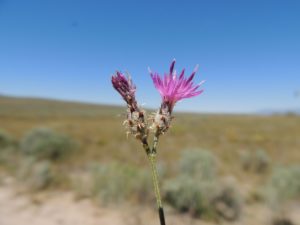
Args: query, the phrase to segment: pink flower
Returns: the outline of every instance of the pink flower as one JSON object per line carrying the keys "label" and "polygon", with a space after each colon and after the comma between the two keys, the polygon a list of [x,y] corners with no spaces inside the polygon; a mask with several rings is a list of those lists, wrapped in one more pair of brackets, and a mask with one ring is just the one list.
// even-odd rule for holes
{"label": "pink flower", "polygon": [[191,75],[187,78],[184,77],[184,68],[178,78],[174,70],[175,62],[175,58],[171,64],[169,74],[165,74],[162,78],[158,73],[152,73],[150,70],[150,74],[156,89],[158,90],[162,98],[162,107],[167,106],[170,113],[171,113],[176,102],[186,98],[190,98],[194,96],[200,95],[204,90],[197,90],[205,81],[201,81],[199,84],[195,85],[192,81],[197,71],[198,67],[197,65]]}
{"label": "pink flower", "polygon": [[130,77],[126,78],[121,72],[117,71],[116,74],[117,75],[112,76],[111,80],[112,82],[113,87],[116,89],[126,102],[128,106],[129,106],[131,111],[135,111],[138,109],[137,104],[135,97],[136,86],[132,83],[132,81]]}

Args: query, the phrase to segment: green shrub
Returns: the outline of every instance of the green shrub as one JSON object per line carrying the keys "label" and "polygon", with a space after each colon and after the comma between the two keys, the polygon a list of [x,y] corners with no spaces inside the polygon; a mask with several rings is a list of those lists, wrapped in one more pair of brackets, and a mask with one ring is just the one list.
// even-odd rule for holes
{"label": "green shrub", "polygon": [[10,172],[14,172],[18,163],[18,155],[16,142],[9,134],[5,132],[0,130],[0,166],[6,169],[6,171]]}
{"label": "green shrub", "polygon": [[20,167],[18,178],[23,184],[24,182],[24,187],[28,187],[29,190],[37,191],[38,190],[42,190],[47,188],[52,184],[53,184],[54,173],[50,161],[46,160],[39,162],[38,162],[33,158],[29,158],[29,157],[24,159]]}
{"label": "green shrub", "polygon": [[32,172],[31,170],[31,175],[29,178],[29,182],[30,188],[32,188],[34,190],[42,190],[48,188],[52,183],[53,185],[54,176],[53,171],[51,167],[51,163],[48,161],[43,161],[34,165]]}
{"label": "green shrub", "polygon": [[197,217],[208,218],[223,218],[227,220],[234,220],[238,218],[241,212],[240,197],[234,184],[223,183],[218,180],[217,171],[216,159],[210,152],[201,150],[191,150],[183,152],[180,162],[180,168],[179,175],[175,178],[167,181],[164,186],[164,197],[167,202],[176,209],[181,212],[188,212]]}
{"label": "green shrub", "polygon": [[296,166],[281,167],[275,168],[275,169],[272,174],[272,175],[267,183],[265,191],[266,191],[266,195],[267,199],[271,204],[272,205],[281,205],[289,201],[290,200],[299,199],[300,197],[300,166],[298,165]]}
{"label": "green shrub", "polygon": [[241,197],[235,185],[231,185],[225,184],[217,180],[212,181],[204,180],[198,180],[192,177],[188,177],[187,175],[181,175],[176,178],[168,181],[167,181],[164,187],[164,200],[180,212],[188,212],[195,217],[199,217],[211,219],[216,218],[214,219],[221,218],[232,221],[239,218],[241,213]]}
{"label": "green shrub", "polygon": [[253,159],[252,154],[248,151],[242,151],[240,154],[240,159],[241,165],[243,170],[247,171],[251,169],[253,163]]}
{"label": "green shrub", "polygon": [[7,148],[8,147],[10,147],[13,143],[14,142],[12,137],[7,133],[4,131],[0,130],[0,151]]}
{"label": "green shrub", "polygon": [[17,179],[24,184],[25,190],[26,188],[30,191],[41,191],[50,188],[62,188],[69,187],[69,176],[62,172],[62,168],[49,160],[38,160],[33,157],[25,157],[21,162],[19,168],[19,172],[17,175]]}
{"label": "green shrub", "polygon": [[295,165],[293,166],[285,166],[277,167],[273,170],[272,174],[263,190],[265,194],[265,199],[270,206],[273,211],[273,215],[272,222],[273,225],[293,225],[294,223],[290,218],[287,210],[290,202],[299,201],[300,197],[300,165]]}
{"label": "green shrub", "polygon": [[33,157],[37,159],[44,159],[55,160],[60,159],[69,154],[74,147],[74,141],[68,137],[64,135],[57,133],[51,129],[43,128],[36,128],[31,131],[22,139],[21,144],[21,148],[22,152],[28,156]]}
{"label": "green shrub", "polygon": [[195,149],[193,150],[187,150],[182,153],[180,161],[180,173],[188,176],[197,178],[203,180],[209,180],[215,178],[217,174],[217,168],[216,159],[212,153],[208,151],[204,150],[199,150]]}
{"label": "green shrub", "polygon": [[258,149],[255,154],[255,158],[254,165],[256,172],[261,173],[259,172],[264,172],[270,167],[270,163],[271,161],[268,154],[263,150],[262,149]]}
{"label": "green shrub", "polygon": [[212,182],[204,181],[202,182],[192,177],[185,175],[181,175],[176,178],[168,181],[167,181],[164,187],[164,200],[180,212],[188,212],[192,215],[198,217],[213,217],[214,212],[212,206],[211,208],[211,203],[213,198],[212,194],[217,186]]}
{"label": "green shrub", "polygon": [[234,180],[229,179],[227,180],[219,183],[218,188],[218,189],[214,195],[212,202],[213,202],[213,206],[218,215],[227,220],[233,221],[239,218],[241,213],[242,202],[241,197],[238,190],[237,191],[237,186]]}
{"label": "green shrub", "polygon": [[241,152],[240,157],[241,165],[244,171],[253,171],[257,173],[262,173],[266,171],[266,170],[270,168],[271,160],[268,154],[263,149],[259,149],[254,152],[246,151]]}
{"label": "green shrub", "polygon": [[150,198],[148,193],[150,193],[152,197],[152,187],[151,178],[148,173],[143,170],[130,166],[124,164],[114,163],[108,164],[95,164],[91,166],[90,171],[91,174],[90,187],[91,196],[96,198],[103,204],[114,203],[121,202],[125,200],[134,199],[141,201],[144,201]]}
{"label": "green shrub", "polygon": [[25,158],[21,161],[18,169],[17,178],[18,179],[22,181],[24,181],[30,176],[32,169],[36,162],[36,160],[32,157],[27,157]]}

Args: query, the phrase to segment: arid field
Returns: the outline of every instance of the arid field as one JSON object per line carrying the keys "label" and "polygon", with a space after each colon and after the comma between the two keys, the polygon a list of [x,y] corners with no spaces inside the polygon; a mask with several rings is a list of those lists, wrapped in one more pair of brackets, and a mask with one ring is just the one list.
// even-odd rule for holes
{"label": "arid field", "polygon": [[[97,224],[117,225],[122,224],[158,224],[155,201],[147,158],[140,144],[132,137],[126,135],[126,131],[122,124],[125,117],[125,108],[121,107],[66,102],[38,99],[27,99],[7,97],[0,97],[0,225]],[[292,115],[233,115],[178,113],[174,118],[171,129],[161,138],[158,149],[159,170],[166,215],[167,224],[241,224],[250,225],[269,224],[277,225],[300,224],[300,117]]]}

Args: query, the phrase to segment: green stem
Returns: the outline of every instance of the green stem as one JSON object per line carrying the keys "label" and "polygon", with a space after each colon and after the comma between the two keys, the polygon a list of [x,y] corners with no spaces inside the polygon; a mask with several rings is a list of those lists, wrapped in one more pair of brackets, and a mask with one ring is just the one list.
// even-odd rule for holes
{"label": "green stem", "polygon": [[158,146],[159,135],[157,134],[155,134],[153,143],[153,147],[152,150],[153,154],[156,154],[157,144]]}
{"label": "green stem", "polygon": [[148,158],[150,162],[151,165],[151,169],[153,182],[155,194],[156,199],[158,208],[162,208],[162,203],[160,193],[158,179],[158,174],[156,164],[156,154],[148,154]]}
{"label": "green stem", "polygon": [[157,203],[159,216],[160,222],[161,225],[165,225],[165,221],[164,212],[162,204],[162,202],[160,194],[158,179],[158,174],[156,164],[156,150],[158,142],[158,139],[159,135],[155,135],[154,140],[153,146],[154,147],[150,148],[146,140],[144,141],[143,142],[143,146],[147,154],[147,156],[151,166],[152,177],[155,195]]}

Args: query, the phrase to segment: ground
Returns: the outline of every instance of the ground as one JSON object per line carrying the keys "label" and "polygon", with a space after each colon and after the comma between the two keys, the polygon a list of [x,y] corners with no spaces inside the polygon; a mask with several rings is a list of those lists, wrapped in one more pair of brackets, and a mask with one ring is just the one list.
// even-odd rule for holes
{"label": "ground", "polygon": [[[71,192],[56,191],[32,196],[21,192],[12,178],[5,178],[0,187],[0,225],[23,225],[27,224],[34,225],[113,225],[157,225],[159,222],[155,211],[145,206],[137,207],[123,205],[119,206],[99,207],[89,199],[81,200],[77,200]],[[266,206],[254,205],[245,210],[243,217],[239,220],[232,223],[223,221],[217,222],[217,224],[230,225],[228,224],[241,225],[260,225],[269,224],[271,217],[271,212]],[[167,224],[178,225],[186,224],[187,225],[211,225],[216,223],[210,222],[205,222],[198,219],[194,219],[184,214],[179,215],[167,207],[167,211],[166,216]],[[295,207],[289,213],[296,225],[300,225],[300,218],[299,207]]]}

